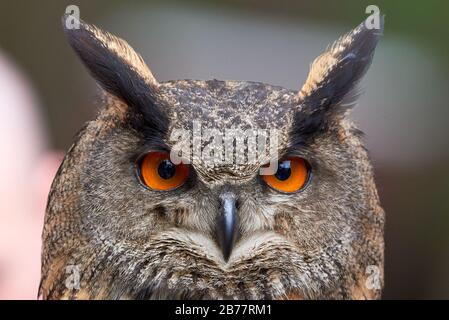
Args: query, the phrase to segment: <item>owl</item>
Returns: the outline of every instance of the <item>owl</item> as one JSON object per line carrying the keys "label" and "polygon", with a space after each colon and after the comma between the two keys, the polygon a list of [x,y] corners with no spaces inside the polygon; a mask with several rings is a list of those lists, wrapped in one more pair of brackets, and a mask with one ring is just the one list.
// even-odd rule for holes
{"label": "owl", "polygon": [[86,124],[67,153],[54,180],[49,195],[43,234],[42,273],[39,295],[44,299],[378,299],[383,285],[384,244],[383,239],[384,212],[380,204],[368,155],[362,140],[363,136],[350,119],[350,111],[359,93],[359,82],[371,63],[375,48],[384,28],[370,29],[365,22],[338,39],[313,61],[307,78],[299,91],[257,82],[207,80],[182,80],[158,82],[142,58],[123,40],[81,20],[78,28],[64,28],[69,43],[101,88],[102,105],[96,118]]}

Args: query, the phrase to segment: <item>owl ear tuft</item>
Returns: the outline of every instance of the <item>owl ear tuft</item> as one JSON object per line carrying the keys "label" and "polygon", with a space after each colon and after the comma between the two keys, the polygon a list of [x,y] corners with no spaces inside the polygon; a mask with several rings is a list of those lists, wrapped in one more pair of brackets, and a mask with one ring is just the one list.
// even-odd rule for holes
{"label": "owl ear tuft", "polygon": [[73,20],[74,16],[64,15],[62,19],[64,30],[71,46],[85,65],[90,73],[104,90],[122,100],[135,111],[143,114],[145,119],[155,126],[159,125],[165,116],[163,111],[156,105],[155,98],[159,84],[155,79],[150,70],[141,57],[127,42],[115,36],[92,25],[86,23],[80,20],[76,28],[68,28],[66,23],[67,19]]}
{"label": "owl ear tuft", "polygon": [[295,113],[295,118],[292,133],[294,144],[303,145],[307,139],[317,133],[324,131],[334,119],[338,119],[339,115],[344,115],[349,106],[353,105],[358,95],[357,85],[371,64],[375,48],[383,31],[384,18],[381,17],[380,29],[368,29],[366,20],[357,27],[337,40],[322,54],[315,59],[311,66],[307,80],[298,94],[299,109]]}
{"label": "owl ear tuft", "polygon": [[312,64],[306,81],[298,94],[300,102],[305,108],[318,109],[326,109],[336,105],[341,102],[346,97],[355,95],[352,91],[357,85],[371,64],[375,49],[379,39],[383,32],[384,17],[382,15],[379,29],[369,29],[367,26],[368,19],[330,45],[326,51],[315,59]]}

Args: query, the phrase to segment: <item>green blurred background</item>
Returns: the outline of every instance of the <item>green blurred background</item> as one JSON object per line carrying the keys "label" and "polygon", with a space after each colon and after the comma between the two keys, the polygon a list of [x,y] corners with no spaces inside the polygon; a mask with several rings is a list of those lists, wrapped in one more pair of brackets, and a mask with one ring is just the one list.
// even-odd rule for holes
{"label": "green blurred background", "polygon": [[37,95],[53,149],[67,150],[74,136],[84,123],[95,115],[94,102],[98,89],[69,47],[62,32],[60,19],[67,6],[73,4],[79,6],[82,18],[124,38],[141,53],[159,80],[182,78],[217,78],[261,81],[299,89],[305,79],[309,63],[333,40],[359,23],[366,17],[365,8],[371,4],[377,5],[386,16],[385,32],[364,85],[365,94],[354,112],[354,117],[367,136],[367,144],[373,159],[380,196],[387,214],[385,282],[384,298],[409,298],[414,299],[449,298],[449,128],[447,124],[449,117],[449,1],[376,1],[228,0],[188,1],[67,1],[45,0],[40,1],[2,0],[0,4],[0,50],[16,63],[31,82]]}

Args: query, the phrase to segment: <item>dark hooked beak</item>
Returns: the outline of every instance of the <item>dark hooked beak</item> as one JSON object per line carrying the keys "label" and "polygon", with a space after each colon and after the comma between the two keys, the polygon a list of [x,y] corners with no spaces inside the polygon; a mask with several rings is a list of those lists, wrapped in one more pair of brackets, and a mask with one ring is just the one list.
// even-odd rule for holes
{"label": "dark hooked beak", "polygon": [[237,218],[236,202],[236,198],[234,194],[229,192],[226,192],[220,196],[220,211],[217,217],[217,226],[216,230],[217,238],[219,244],[222,250],[224,259],[227,262],[231,253],[237,237],[237,227],[238,223]]}

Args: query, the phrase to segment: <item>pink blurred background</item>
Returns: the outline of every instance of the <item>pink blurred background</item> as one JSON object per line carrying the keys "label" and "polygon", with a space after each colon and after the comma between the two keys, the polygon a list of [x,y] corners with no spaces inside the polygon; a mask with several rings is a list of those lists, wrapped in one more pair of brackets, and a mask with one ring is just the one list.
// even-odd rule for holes
{"label": "pink blurred background", "polygon": [[449,92],[448,29],[449,4],[441,1],[382,1],[372,2],[353,0],[335,2],[325,1],[262,0],[164,1],[44,1],[4,0],[0,4],[0,151],[0,299],[35,299],[39,280],[40,254],[40,238],[47,193],[62,156],[85,121],[93,118],[96,112],[94,103],[98,88],[67,44],[60,23],[60,18],[69,4],[79,5],[81,18],[124,38],[142,54],[159,81],[184,78],[253,80],[299,89],[306,77],[309,64],[330,42],[366,18],[365,7],[375,3],[386,15],[385,35],[379,46],[372,66],[363,84],[365,92],[354,112],[354,118],[366,134],[366,142],[373,160],[380,196],[387,213],[385,283],[384,298],[449,299],[449,143],[448,109]]}

